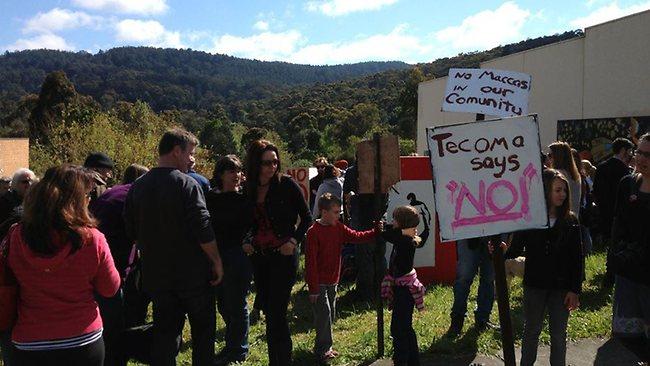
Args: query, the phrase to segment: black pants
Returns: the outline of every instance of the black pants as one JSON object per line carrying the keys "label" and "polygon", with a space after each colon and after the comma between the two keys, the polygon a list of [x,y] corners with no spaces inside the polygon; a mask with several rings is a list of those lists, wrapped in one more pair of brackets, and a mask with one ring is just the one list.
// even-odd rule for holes
{"label": "black pants", "polygon": [[259,303],[266,318],[266,337],[268,348],[269,366],[286,366],[292,363],[292,342],[287,319],[287,311],[292,288],[296,280],[298,261],[297,255],[285,256],[278,253],[265,254],[257,254],[253,255],[254,275]]}
{"label": "black pants", "polygon": [[391,335],[393,339],[393,360],[395,365],[404,365],[415,366],[420,365],[419,356],[419,349],[415,332],[412,325],[412,320],[415,302],[411,293],[408,287],[400,286],[393,286],[393,309],[391,321]]}
{"label": "black pants", "polygon": [[15,351],[13,345],[11,341],[11,330],[4,332],[0,332],[0,351],[2,354],[2,359],[4,366],[14,366],[14,355]]}
{"label": "black pants", "polygon": [[214,350],[216,319],[214,288],[206,286],[190,290],[174,291],[157,291],[152,293],[154,329],[151,362],[152,366],[162,366],[175,365],[178,340],[181,336],[185,320],[185,314],[187,314],[191,327],[192,347],[192,366],[212,365],[214,361]]}
{"label": "black pants", "polygon": [[124,330],[124,323],[123,300],[122,291],[120,288],[114,297],[108,298],[103,297],[99,295],[95,296],[100,312],[103,324],[103,336],[105,347],[105,357],[104,364],[107,366],[127,366],[127,361],[122,342],[122,333]]}
{"label": "black pants", "polygon": [[16,365],[25,366],[40,366],[44,365],[53,366],[102,366],[104,362],[105,351],[103,337],[96,341],[85,346],[58,350],[36,351],[27,351],[15,349],[14,354]]}

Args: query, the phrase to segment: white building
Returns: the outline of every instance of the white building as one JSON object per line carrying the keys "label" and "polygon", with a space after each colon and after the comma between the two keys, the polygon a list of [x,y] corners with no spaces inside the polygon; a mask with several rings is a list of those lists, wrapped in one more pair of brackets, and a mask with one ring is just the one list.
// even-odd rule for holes
{"label": "white building", "polygon": [[[650,10],[584,29],[585,36],[536,48],[484,62],[479,67],[523,72],[532,76],[529,104],[529,113],[537,113],[539,117],[541,143],[544,147],[556,139],[558,120],[576,120],[644,116],[650,116]],[[441,112],[441,106],[447,81],[447,76],[421,83],[418,90],[417,153],[427,153],[426,127],[473,121],[476,114]]]}

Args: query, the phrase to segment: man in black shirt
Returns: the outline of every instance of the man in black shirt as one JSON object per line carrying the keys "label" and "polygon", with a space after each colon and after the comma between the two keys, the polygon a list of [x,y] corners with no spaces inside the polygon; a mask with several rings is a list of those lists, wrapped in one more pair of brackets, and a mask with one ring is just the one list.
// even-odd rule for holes
{"label": "man in black shirt", "polygon": [[214,294],[210,285],[217,285],[224,274],[202,189],[193,178],[185,174],[198,142],[194,135],[181,129],[173,129],[164,134],[159,144],[159,165],[135,181],[129,192],[124,211],[127,234],[138,243],[142,253],[142,288],[151,296],[153,304],[154,336],[152,350],[152,365],[174,365],[178,340],[181,335],[186,313],[190,322],[192,337],[192,365],[212,365],[214,361],[214,349],[216,316]]}
{"label": "man in black shirt", "polygon": [[[627,139],[623,138],[618,138],[612,143],[613,156],[598,165],[594,178],[593,192],[595,201],[598,208],[601,222],[598,229],[602,238],[605,242],[609,241],[611,235],[611,231],[617,194],[618,184],[624,176],[631,174],[631,170],[629,165],[635,145]],[[608,265],[603,282],[605,287],[611,288],[614,283],[614,275]]]}

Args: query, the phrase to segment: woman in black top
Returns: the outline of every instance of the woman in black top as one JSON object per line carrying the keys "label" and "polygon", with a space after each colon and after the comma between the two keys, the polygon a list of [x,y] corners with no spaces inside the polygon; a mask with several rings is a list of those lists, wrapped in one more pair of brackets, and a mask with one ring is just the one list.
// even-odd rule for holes
{"label": "woman in black top", "polygon": [[638,147],[635,152],[636,166],[635,174],[624,177],[619,183],[612,228],[612,254],[608,260],[616,275],[613,308],[613,325],[612,334],[617,337],[643,340],[650,347],[650,284],[650,134],[645,134],[640,138]]}
{"label": "woman in black top", "polygon": [[206,202],[211,218],[213,228],[223,264],[224,272],[223,280],[216,290],[218,309],[225,322],[225,346],[217,356],[217,365],[224,365],[234,362],[244,361],[248,353],[249,312],[246,299],[252,277],[252,266],[249,259],[242,249],[243,238],[250,229],[252,222],[252,213],[249,209],[244,195],[239,192],[242,170],[241,161],[234,155],[227,155],[217,161],[213,175],[213,181],[215,188],[206,194]]}
{"label": "woman in black top", "polygon": [[551,347],[550,362],[552,366],[565,365],[566,353],[566,330],[570,311],[577,309],[582,286],[584,262],[580,237],[580,231],[576,215],[570,209],[569,184],[564,175],[557,170],[550,169],[543,171],[543,177],[550,228],[521,231],[514,234],[511,246],[506,253],[506,258],[515,258],[525,253],[526,263],[523,282],[524,286],[524,314],[525,324],[522,342],[521,366],[531,366],[535,363],[539,338],[543,325],[546,309],[549,314],[549,325],[551,336]]}
{"label": "woman in black top", "polygon": [[297,246],[303,239],[312,222],[310,211],[300,188],[291,177],[282,174],[279,150],[267,140],[257,140],[250,145],[247,156],[245,193],[250,204],[254,207],[253,224],[250,237],[244,245],[244,250],[252,256],[257,294],[256,300],[266,317],[266,336],[270,366],[283,366],[292,364],[292,344],[287,319],[287,310],[292,287],[296,280],[298,263]]}

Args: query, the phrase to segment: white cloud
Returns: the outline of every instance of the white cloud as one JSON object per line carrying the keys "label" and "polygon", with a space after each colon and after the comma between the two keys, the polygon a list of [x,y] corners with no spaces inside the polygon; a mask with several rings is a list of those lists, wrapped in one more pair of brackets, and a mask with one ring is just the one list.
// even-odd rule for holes
{"label": "white cloud", "polygon": [[211,52],[235,55],[239,57],[250,58],[261,60],[284,60],[294,52],[300,43],[305,42],[301,33],[295,30],[290,30],[285,32],[265,32],[248,37],[242,37],[226,34],[214,39]]}
{"label": "white cloud", "polygon": [[162,24],[153,20],[144,21],[144,20],[127,19],[119,22],[114,26],[117,32],[116,36],[119,41],[130,42],[140,45],[169,48],[183,48],[184,46],[181,41],[180,32],[174,32],[166,30]]}
{"label": "white cloud", "polygon": [[261,20],[259,21],[257,21],[253,26],[254,29],[261,31],[268,31],[269,29],[269,22]]}
{"label": "white cloud", "polygon": [[94,10],[98,10],[126,14],[151,15],[164,13],[169,8],[166,0],[73,0],[72,2],[76,5],[83,8]]}
{"label": "white cloud", "polygon": [[323,1],[310,1],[306,4],[309,11],[320,12],[328,16],[332,16],[332,17],[344,15],[355,12],[374,10],[377,10],[383,7],[396,3],[399,0],[327,0]]}
{"label": "white cloud", "polygon": [[428,58],[431,47],[423,44],[417,37],[405,34],[406,25],[399,25],[387,34],[378,34],[356,39],[351,41],[314,44],[307,44],[307,40],[298,30],[291,30],[284,32],[264,32],[247,37],[241,37],[230,35],[225,35],[215,38],[213,47],[209,48],[209,52],[233,55],[239,57],[270,61],[283,61],[307,64],[337,64],[376,60],[395,60]]}
{"label": "white cloud", "polygon": [[410,63],[422,58],[426,58],[431,51],[431,47],[423,44],[417,37],[405,34],[406,25],[399,25],[387,34],[378,34],[355,40],[349,42],[327,43],[305,46],[291,55],[287,60],[295,63],[316,64],[337,64],[367,61],[378,61],[405,60]]}
{"label": "white cloud", "polygon": [[507,1],[495,10],[485,10],[465,18],[459,26],[450,26],[435,33],[435,37],[438,41],[448,44],[454,49],[462,51],[492,48],[509,42],[521,40],[523,37],[521,30],[526,21],[531,15],[530,11],[521,8],[513,1]]}
{"label": "white cloud", "polygon": [[614,2],[599,8],[587,15],[570,21],[571,27],[581,28],[581,29],[622,17],[635,13],[650,9],[650,1],[645,2],[621,8],[615,0]]}
{"label": "white cloud", "polygon": [[66,9],[55,8],[45,13],[40,12],[36,15],[28,20],[27,21],[23,29],[23,33],[50,33],[62,30],[71,29],[88,26],[97,26],[102,20],[102,18],[97,16],[92,16],[80,11],[73,11]]}
{"label": "white cloud", "polygon": [[52,34],[43,34],[30,38],[20,39],[5,48],[9,51],[16,51],[30,49],[47,49],[64,50],[69,51],[74,50],[73,46],[67,43],[65,39],[59,36]]}

